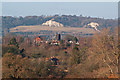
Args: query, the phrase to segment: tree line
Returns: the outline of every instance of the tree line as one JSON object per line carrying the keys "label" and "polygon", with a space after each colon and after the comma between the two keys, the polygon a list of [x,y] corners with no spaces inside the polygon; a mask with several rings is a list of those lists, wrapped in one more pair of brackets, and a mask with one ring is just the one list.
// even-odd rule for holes
{"label": "tree line", "polygon": [[117,26],[117,20],[113,19],[96,18],[88,17],[79,16],[73,15],[60,15],[62,16],[58,15],[53,15],[55,16],[27,16],[23,17],[21,16],[17,17],[7,16],[2,16],[2,25],[3,29],[8,28],[17,27],[15,26],[30,25],[40,25],[45,22],[49,20],[54,18],[54,21],[56,21],[63,24],[64,26],[79,27],[84,27],[82,26],[86,25],[91,22],[96,22],[100,24],[100,28],[112,27],[112,28],[116,26]]}

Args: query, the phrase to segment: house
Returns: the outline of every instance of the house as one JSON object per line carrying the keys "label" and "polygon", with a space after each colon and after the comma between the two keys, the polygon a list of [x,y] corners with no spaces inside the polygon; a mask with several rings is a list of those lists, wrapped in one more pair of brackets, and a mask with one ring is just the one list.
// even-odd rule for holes
{"label": "house", "polygon": [[40,36],[39,36],[34,40],[37,42],[42,42],[42,40]]}
{"label": "house", "polygon": [[73,41],[69,41],[69,43],[73,43]]}
{"label": "house", "polygon": [[36,37],[34,41],[35,45],[41,45],[39,44],[44,42],[44,38],[39,36],[37,37]]}
{"label": "house", "polygon": [[60,41],[54,40],[51,42],[51,45],[60,45]]}
{"label": "house", "polygon": [[76,45],[79,45],[79,42],[77,42]]}

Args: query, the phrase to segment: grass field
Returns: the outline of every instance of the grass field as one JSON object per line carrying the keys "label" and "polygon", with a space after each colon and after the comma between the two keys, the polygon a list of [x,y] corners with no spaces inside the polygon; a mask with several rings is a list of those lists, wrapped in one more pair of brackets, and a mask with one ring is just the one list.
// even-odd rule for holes
{"label": "grass field", "polygon": [[41,30],[56,31],[60,31],[71,32],[76,32],[89,33],[93,33],[97,32],[93,29],[89,28],[85,28],[71,27],[56,27],[42,26],[38,25],[36,26],[18,26],[10,29],[10,32],[39,32]]}

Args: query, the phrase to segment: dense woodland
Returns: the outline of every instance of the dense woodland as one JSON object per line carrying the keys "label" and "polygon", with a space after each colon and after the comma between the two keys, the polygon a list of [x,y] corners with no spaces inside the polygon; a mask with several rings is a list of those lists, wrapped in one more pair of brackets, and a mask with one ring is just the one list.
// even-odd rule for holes
{"label": "dense woodland", "polygon": [[96,22],[100,24],[100,29],[109,27],[113,28],[117,26],[117,20],[113,19],[96,18],[88,17],[83,17],[81,14],[80,16],[72,15],[74,16],[70,15],[64,15],[58,16],[60,15],[55,15],[53,16],[31,16],[21,17],[23,16],[19,17],[5,16],[2,17],[2,26],[3,30],[6,29],[7,29],[18,26],[25,25],[40,25],[45,22],[49,20],[54,18],[54,21],[56,21],[63,24],[64,26],[79,27],[84,27],[82,26],[86,25],[91,22]]}
{"label": "dense woodland", "polygon": [[[46,44],[42,43],[39,45],[34,45],[33,42],[34,39],[32,38],[21,36],[14,36],[10,34],[7,34],[7,35],[3,37],[3,41],[2,66],[2,74],[3,78],[117,78],[118,76],[118,50],[119,52],[118,45],[118,40],[117,29],[114,30],[114,34],[113,32],[111,33],[109,28],[105,29],[104,29],[99,33],[94,34],[92,37],[81,37],[77,38],[74,36],[67,35],[64,39],[60,41],[60,45],[51,45],[48,43]],[[14,26],[23,24],[27,25],[40,23],[29,23],[29,19],[30,18],[40,19],[41,17],[26,17],[23,19],[22,17],[18,18],[9,17],[9,19],[12,19],[19,23],[16,23],[16,25],[12,25],[12,27]],[[54,56],[59,60],[59,64],[55,65],[55,62],[48,59],[49,58]],[[65,41],[70,39],[74,41],[79,41],[79,45],[67,43]],[[27,21],[27,19],[29,24],[25,24],[23,20]],[[23,23],[20,24],[19,19],[21,19],[23,22]],[[75,16],[70,16],[73,20]],[[35,20],[31,19],[30,20],[34,20],[32,22]],[[58,18],[59,19],[57,16],[56,19]],[[60,17],[63,18],[65,17]]]}

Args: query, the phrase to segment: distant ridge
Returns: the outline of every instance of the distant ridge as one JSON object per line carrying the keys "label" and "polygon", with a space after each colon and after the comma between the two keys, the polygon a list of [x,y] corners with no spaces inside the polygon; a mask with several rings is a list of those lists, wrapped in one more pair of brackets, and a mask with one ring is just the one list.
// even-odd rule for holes
{"label": "distant ridge", "polygon": [[20,17],[22,16],[18,17],[6,16],[2,16],[2,29],[3,31],[6,27],[7,29],[12,28],[18,26],[25,26],[38,25],[42,25],[42,24],[47,22],[45,21],[48,21],[52,19],[52,22],[54,19],[54,21],[59,23],[63,25],[64,25],[64,27],[70,26],[73,27],[83,27],[85,25],[89,24],[91,22],[99,23],[100,29],[109,27],[113,28],[117,26],[118,20],[112,19],[97,18],[87,17],[72,15],[64,15],[58,16],[60,15],[55,15],[53,16],[30,16]]}

